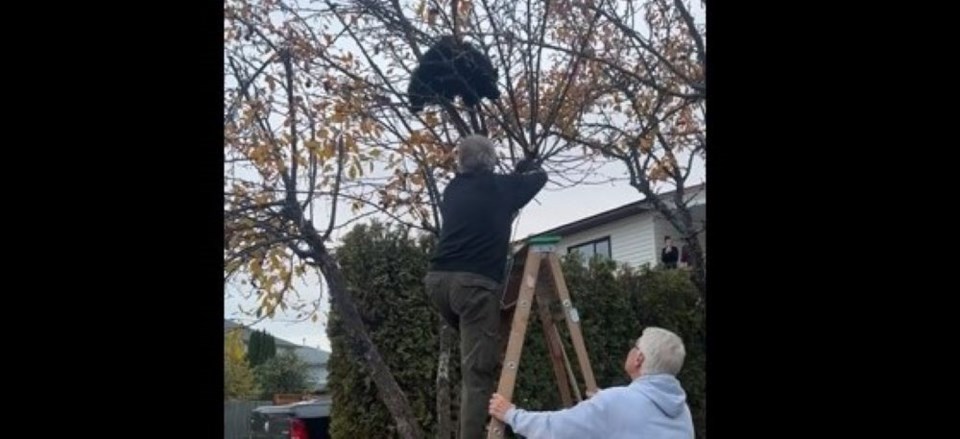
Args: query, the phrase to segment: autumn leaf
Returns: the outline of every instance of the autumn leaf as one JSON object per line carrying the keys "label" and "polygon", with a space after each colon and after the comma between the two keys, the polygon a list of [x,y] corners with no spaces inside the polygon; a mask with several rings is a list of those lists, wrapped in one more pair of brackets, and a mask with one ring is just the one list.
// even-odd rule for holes
{"label": "autumn leaf", "polygon": [[361,125],[360,128],[362,133],[368,135],[373,131],[373,123],[370,119],[366,118],[365,118],[361,121]]}
{"label": "autumn leaf", "polygon": [[439,123],[439,119],[436,112],[432,111],[424,114],[424,120],[427,126],[432,127],[436,127]]}
{"label": "autumn leaf", "polygon": [[648,133],[642,137],[641,136],[639,148],[644,154],[649,154],[652,150],[653,145],[654,141],[654,133]]}
{"label": "autumn leaf", "polygon": [[352,152],[356,152],[358,149],[356,140],[353,135],[349,133],[345,133],[344,136],[346,150]]}
{"label": "autumn leaf", "polygon": [[249,270],[251,274],[255,277],[262,276],[263,272],[261,266],[261,260],[255,259],[250,261],[249,266]]}
{"label": "autumn leaf", "polygon": [[314,140],[309,140],[304,142],[304,146],[314,155],[321,155],[323,146],[321,142]]}

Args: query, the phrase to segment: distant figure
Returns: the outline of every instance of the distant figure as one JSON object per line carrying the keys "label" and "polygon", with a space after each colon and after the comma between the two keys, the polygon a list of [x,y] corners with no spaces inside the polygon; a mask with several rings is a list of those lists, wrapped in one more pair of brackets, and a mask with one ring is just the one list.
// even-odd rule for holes
{"label": "distant figure", "polygon": [[679,251],[677,247],[672,244],[671,236],[666,236],[664,242],[664,247],[661,251],[661,263],[668,269],[676,269],[679,258]]}
{"label": "distant figure", "polygon": [[684,267],[689,267],[690,264],[689,259],[689,251],[688,246],[682,246],[680,249],[680,266],[686,268]]}

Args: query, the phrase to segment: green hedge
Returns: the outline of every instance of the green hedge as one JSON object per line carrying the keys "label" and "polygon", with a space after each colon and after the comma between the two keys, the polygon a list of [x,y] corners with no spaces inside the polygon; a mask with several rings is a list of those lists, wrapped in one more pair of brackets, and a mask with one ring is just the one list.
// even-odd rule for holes
{"label": "green hedge", "polygon": [[[345,237],[337,255],[365,324],[392,373],[407,396],[428,438],[436,436],[435,389],[439,319],[424,293],[422,282],[432,248],[429,240],[411,238],[406,230],[374,224],[370,226],[357,226]],[[689,355],[679,378],[688,392],[698,438],[704,438],[703,423],[705,385],[703,313],[698,305],[696,289],[683,271],[632,270],[617,266],[611,261],[594,260],[586,267],[571,259],[564,259],[564,269],[567,283],[582,320],[582,327],[592,367],[600,388],[627,384],[622,364],[632,343],[646,326],[659,326],[675,331],[683,337]],[[377,397],[376,388],[364,370],[347,357],[343,329],[335,312],[331,311],[328,332],[333,348],[330,360],[329,384],[333,399],[331,433],[334,438],[396,437],[389,414]],[[535,410],[556,409],[561,405],[559,395],[536,313],[532,313],[522,356],[515,399],[522,407]],[[459,354],[454,347],[451,368],[451,398],[455,417],[458,410]],[[579,379],[580,374],[565,324],[559,323],[568,354]]]}
{"label": "green hedge", "polygon": [[[389,228],[376,224],[370,226],[358,226],[345,236],[336,254],[361,317],[386,364],[410,402],[415,413],[428,437],[435,437],[435,384],[438,343],[437,339],[439,318],[432,310],[423,289],[422,280],[425,275],[430,247],[427,241],[418,242],[408,236],[405,230]],[[381,438],[396,437],[388,410],[378,399],[376,387],[366,371],[348,357],[345,337],[338,315],[331,310],[328,330],[333,350],[329,362],[328,384],[332,394],[331,433],[333,438]]]}

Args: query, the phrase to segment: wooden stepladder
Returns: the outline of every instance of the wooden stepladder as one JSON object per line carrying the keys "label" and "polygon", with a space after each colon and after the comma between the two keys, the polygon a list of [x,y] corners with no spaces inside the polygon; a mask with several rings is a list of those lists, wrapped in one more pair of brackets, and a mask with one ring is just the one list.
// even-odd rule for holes
{"label": "wooden stepladder", "polygon": [[[597,388],[582,334],[578,312],[572,303],[562,272],[559,259],[554,250],[559,237],[545,236],[530,239],[529,243],[516,254],[515,262],[523,261],[522,267],[515,263],[502,301],[501,336],[509,329],[509,338],[505,351],[497,392],[507,399],[512,400],[531,308],[536,301],[562,403],[567,407],[573,406],[572,389],[578,403],[583,399],[574,373],[560,336],[555,317],[549,306],[554,302],[558,302],[562,310],[562,318],[566,321],[570,336],[585,383],[587,394],[592,394]],[[487,439],[498,439],[504,437],[505,429],[503,423],[491,418],[487,435]]]}

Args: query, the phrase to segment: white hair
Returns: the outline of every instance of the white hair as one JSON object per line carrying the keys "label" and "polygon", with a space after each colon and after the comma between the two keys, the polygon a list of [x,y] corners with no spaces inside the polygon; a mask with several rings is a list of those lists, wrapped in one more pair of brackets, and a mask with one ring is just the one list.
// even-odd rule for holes
{"label": "white hair", "polygon": [[462,138],[459,142],[457,153],[457,161],[458,167],[461,172],[492,171],[497,163],[497,158],[494,143],[486,137],[479,135],[470,135]]}
{"label": "white hair", "polygon": [[647,327],[637,341],[636,345],[644,357],[640,372],[641,375],[658,374],[665,374],[676,375],[682,367],[685,357],[685,349],[682,339],[677,335],[665,329],[654,327]]}

